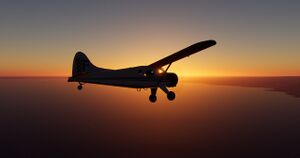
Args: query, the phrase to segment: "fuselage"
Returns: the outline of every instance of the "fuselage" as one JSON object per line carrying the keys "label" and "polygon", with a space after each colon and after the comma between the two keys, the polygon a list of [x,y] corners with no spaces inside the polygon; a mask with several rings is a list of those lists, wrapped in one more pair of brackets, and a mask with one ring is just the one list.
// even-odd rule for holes
{"label": "fuselage", "polygon": [[178,77],[175,73],[171,73],[159,72],[158,70],[154,70],[152,67],[148,66],[137,66],[139,67],[134,67],[122,69],[115,70],[99,68],[95,67],[91,68],[87,71],[81,74],[69,78],[69,81],[88,83],[101,84],[106,85],[126,87],[133,88],[147,88],[158,87],[160,83],[164,83],[167,87],[175,87],[178,81]]}

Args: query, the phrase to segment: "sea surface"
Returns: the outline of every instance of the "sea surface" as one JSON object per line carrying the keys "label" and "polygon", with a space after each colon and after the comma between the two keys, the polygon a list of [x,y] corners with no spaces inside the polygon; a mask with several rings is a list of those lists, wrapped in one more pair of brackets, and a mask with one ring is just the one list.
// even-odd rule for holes
{"label": "sea surface", "polygon": [[228,78],[192,78],[180,80],[178,87],[170,89],[176,93],[176,98],[173,102],[168,101],[165,94],[159,89],[157,95],[158,99],[156,103],[150,103],[148,99],[151,90],[141,90],[86,84],[82,91],[77,91],[77,83],[68,83],[66,78],[0,78],[0,157],[41,157],[45,158],[68,157],[204,157],[300,157],[300,77],[254,77]]}

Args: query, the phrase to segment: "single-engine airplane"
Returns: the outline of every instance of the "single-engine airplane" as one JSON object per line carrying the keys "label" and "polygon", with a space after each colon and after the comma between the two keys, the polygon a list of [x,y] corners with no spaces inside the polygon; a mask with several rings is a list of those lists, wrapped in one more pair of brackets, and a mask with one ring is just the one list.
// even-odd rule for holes
{"label": "single-engine airplane", "polygon": [[[151,64],[146,66],[140,66],[122,69],[115,70],[100,68],[93,65],[89,60],[85,54],[81,52],[77,52],[74,58],[73,62],[72,77],[68,77],[68,82],[79,82],[78,90],[82,90],[83,84],[87,83],[108,85],[115,86],[124,87],[141,89],[142,88],[151,88],[151,94],[149,97],[150,102],[154,103],[157,99],[156,94],[158,88],[159,88],[166,93],[168,100],[173,101],[175,98],[175,92],[169,91],[167,87],[176,87],[178,80],[178,76],[174,73],[167,72],[170,67],[172,63],[183,58],[208,48],[216,44],[216,41],[212,40],[208,40],[206,41],[198,42],[188,47],[173,54]],[[164,65],[168,67],[164,71],[163,69]]]}

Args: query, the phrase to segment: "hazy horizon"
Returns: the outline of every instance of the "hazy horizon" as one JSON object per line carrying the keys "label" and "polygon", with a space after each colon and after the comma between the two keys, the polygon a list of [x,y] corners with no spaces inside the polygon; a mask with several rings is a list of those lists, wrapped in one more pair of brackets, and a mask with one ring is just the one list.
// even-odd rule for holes
{"label": "hazy horizon", "polygon": [[[203,76],[199,75],[199,76],[180,75],[179,78],[185,79],[190,78],[214,78],[231,77],[249,77],[300,77],[300,75],[222,75],[211,75]],[[9,76],[0,76],[0,78],[33,78],[38,78],[40,77],[45,78],[49,77],[50,78],[67,78],[72,76],[70,75],[39,75],[33,76],[27,75],[21,76],[23,75],[11,75]]]}

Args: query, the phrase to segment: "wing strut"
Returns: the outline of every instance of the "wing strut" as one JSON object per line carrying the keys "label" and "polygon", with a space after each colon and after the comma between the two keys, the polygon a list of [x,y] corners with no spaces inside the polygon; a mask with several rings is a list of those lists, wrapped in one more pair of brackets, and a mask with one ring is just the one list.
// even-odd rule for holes
{"label": "wing strut", "polygon": [[171,65],[173,63],[170,63],[166,69],[165,72],[167,72],[167,71]]}

